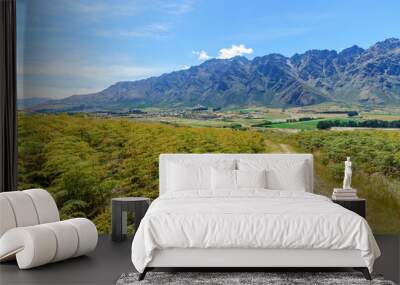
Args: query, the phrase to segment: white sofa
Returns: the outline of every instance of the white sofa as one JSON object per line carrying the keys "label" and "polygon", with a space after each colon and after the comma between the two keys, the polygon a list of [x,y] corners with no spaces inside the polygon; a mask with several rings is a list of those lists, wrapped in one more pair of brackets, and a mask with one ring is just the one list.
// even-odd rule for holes
{"label": "white sofa", "polygon": [[59,213],[55,202],[51,195],[45,190],[41,189],[30,189],[23,191],[16,191],[0,193],[0,262],[16,259],[20,269],[27,269],[62,260],[83,255],[95,249],[97,244],[98,236],[97,230],[95,226],[90,220],[83,218],[78,218],[60,221]]}

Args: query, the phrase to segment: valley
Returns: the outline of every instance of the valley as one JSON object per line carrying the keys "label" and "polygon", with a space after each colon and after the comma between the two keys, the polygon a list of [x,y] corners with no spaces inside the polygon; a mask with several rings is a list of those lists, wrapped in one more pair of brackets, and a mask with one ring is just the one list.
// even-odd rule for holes
{"label": "valley", "polygon": [[[372,120],[395,121],[400,120],[400,108],[362,109],[354,106],[344,107],[333,105],[316,105],[311,108],[309,107],[289,108],[285,109],[281,108],[254,107],[242,108],[222,108],[218,109],[201,107],[189,108],[170,109],[154,108],[131,109],[127,111],[113,112],[106,112],[88,113],[92,116],[99,117],[104,117],[127,118],[142,121],[159,122],[168,124],[195,127],[208,127],[252,129],[257,129],[266,127],[289,131],[304,130],[316,130],[319,121],[340,120]],[[348,112],[357,112],[357,116],[349,116]],[[270,125],[265,125],[265,121],[271,123]]]}

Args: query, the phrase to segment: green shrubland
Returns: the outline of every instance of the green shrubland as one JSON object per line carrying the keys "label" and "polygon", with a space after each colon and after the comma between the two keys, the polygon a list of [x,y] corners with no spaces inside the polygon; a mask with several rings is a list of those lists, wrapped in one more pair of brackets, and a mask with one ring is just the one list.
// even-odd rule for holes
{"label": "green shrubland", "polygon": [[126,119],[96,118],[79,115],[19,115],[19,188],[43,187],[52,193],[56,200],[63,218],[81,216],[93,219],[101,232],[109,232],[110,198],[121,196],[146,196],[155,199],[158,195],[158,158],[160,153],[257,153],[265,150],[263,135],[258,133],[227,129],[182,127],[157,123],[145,123]]}
{"label": "green shrubland", "polygon": [[400,132],[382,131],[356,131],[350,132],[322,131],[306,131],[294,134],[286,133],[270,130],[258,131],[222,128],[194,128],[168,124],[155,123],[116,118],[99,118],[82,115],[26,115],[22,113],[19,116],[19,189],[41,187],[50,191],[55,198],[60,210],[62,218],[81,216],[93,219],[101,233],[110,232],[110,198],[121,196],[143,196],[154,198],[158,197],[158,158],[160,153],[250,153],[271,152],[281,149],[283,144],[298,152],[310,152],[315,154],[316,174],[315,192],[330,196],[333,187],[341,186],[343,162],[347,156],[351,156],[354,163],[354,186],[359,189],[360,196],[367,198],[368,219],[374,231],[380,233],[400,233]]}

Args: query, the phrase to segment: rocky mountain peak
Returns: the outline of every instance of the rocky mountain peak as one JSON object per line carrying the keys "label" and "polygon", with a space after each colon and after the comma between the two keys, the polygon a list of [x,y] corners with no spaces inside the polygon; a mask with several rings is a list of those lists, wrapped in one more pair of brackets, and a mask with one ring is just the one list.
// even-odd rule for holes
{"label": "rocky mountain peak", "polygon": [[400,39],[396,38],[388,38],[388,39],[378,42],[370,48],[368,49],[371,51],[382,53],[390,51],[397,49],[400,49]]}
{"label": "rocky mountain peak", "polygon": [[339,54],[339,56],[346,57],[353,57],[358,56],[365,51],[364,49],[356,45],[351,46],[353,47],[346,48],[342,50]]}

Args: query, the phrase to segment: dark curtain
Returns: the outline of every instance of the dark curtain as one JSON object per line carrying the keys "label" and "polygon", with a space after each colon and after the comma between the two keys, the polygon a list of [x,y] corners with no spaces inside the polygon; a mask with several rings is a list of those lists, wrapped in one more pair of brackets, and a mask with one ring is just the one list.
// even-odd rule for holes
{"label": "dark curtain", "polygon": [[15,191],[17,188],[17,140],[16,107],[16,5],[15,0],[0,0],[0,191]]}

